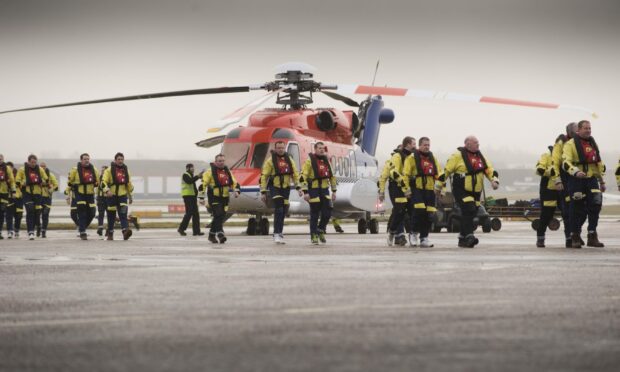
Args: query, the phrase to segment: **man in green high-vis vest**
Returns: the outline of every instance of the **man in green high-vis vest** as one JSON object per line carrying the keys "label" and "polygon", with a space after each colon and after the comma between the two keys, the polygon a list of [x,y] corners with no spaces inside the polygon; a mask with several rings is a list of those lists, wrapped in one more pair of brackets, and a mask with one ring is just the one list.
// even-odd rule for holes
{"label": "man in green high-vis vest", "polygon": [[190,219],[192,220],[192,228],[194,236],[200,236],[205,234],[200,231],[200,220],[197,199],[198,191],[195,182],[202,177],[202,172],[198,175],[194,175],[194,165],[190,163],[186,165],[186,172],[183,174],[181,182],[181,193],[185,206],[185,214],[181,223],[178,229],[179,234],[182,236],[186,236],[185,230],[187,229]]}

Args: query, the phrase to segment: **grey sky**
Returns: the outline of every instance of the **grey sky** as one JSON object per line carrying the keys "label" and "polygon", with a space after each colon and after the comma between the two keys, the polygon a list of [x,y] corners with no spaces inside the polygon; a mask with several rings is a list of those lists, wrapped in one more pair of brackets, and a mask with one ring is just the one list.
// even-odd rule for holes
{"label": "grey sky", "polygon": [[[324,5],[309,1],[67,1],[0,1],[0,110],[152,92],[265,82],[273,78],[273,67],[286,61],[304,61],[317,67],[316,80],[329,83],[370,83],[377,58],[382,58],[377,84],[487,95],[587,106],[599,113],[600,119],[593,121],[593,131],[608,163],[615,163],[620,135],[618,101],[620,46],[620,1],[535,0],[503,1],[335,1]],[[97,158],[111,157],[118,150],[130,157],[207,160],[213,153],[195,147],[193,143],[203,138],[210,124],[263,93],[251,93],[173,98],[75,107],[2,115],[0,150],[9,159],[20,161],[32,152],[48,157],[73,156],[85,151]],[[395,110],[396,122],[383,128],[378,149],[383,157],[404,134],[431,136],[436,152],[451,152],[467,134],[477,134],[484,149],[515,154],[515,164],[531,161],[519,158],[520,153],[540,154],[568,122],[586,118],[581,113],[491,105],[426,101],[386,97],[387,105]],[[345,107],[326,98],[317,97],[317,106]]]}

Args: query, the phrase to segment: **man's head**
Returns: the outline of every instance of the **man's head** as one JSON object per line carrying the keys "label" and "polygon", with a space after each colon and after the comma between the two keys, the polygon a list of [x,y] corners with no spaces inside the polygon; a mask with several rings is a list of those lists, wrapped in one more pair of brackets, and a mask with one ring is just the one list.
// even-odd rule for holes
{"label": "man's head", "polygon": [[577,125],[577,135],[581,138],[585,139],[589,139],[591,136],[591,126],[590,122],[586,120],[581,120]]}
{"label": "man's head", "polygon": [[186,171],[192,173],[194,172],[194,165],[192,163],[188,163],[187,165],[186,163]]}
{"label": "man's head", "polygon": [[407,136],[403,138],[402,145],[402,149],[409,151],[411,151],[416,148],[416,145],[415,138],[408,136]]}
{"label": "man's head", "polygon": [[41,163],[40,161],[40,166],[41,168],[46,169],[47,167],[46,162],[42,161]]}
{"label": "man's head", "polygon": [[282,141],[277,141],[275,144],[274,148],[276,153],[280,156],[282,156],[285,152],[286,146],[284,142]]}
{"label": "man's head", "polygon": [[107,165],[103,165],[101,168],[101,173],[103,173],[108,167]]}
{"label": "man's head", "polygon": [[577,124],[573,122],[570,122],[566,127],[566,135],[570,138],[574,138],[576,134],[577,128]]}
{"label": "man's head", "polygon": [[120,152],[117,152],[114,157],[114,161],[117,166],[122,166],[124,163],[124,154]]}
{"label": "man's head", "polygon": [[428,153],[430,150],[430,139],[427,137],[421,137],[419,140],[418,146],[418,150],[423,153]]}
{"label": "man's head", "polygon": [[220,154],[216,155],[214,164],[219,168],[224,168],[225,164],[225,157],[223,154]]}
{"label": "man's head", "polygon": [[475,152],[479,151],[479,143],[478,139],[475,136],[471,135],[465,138],[464,144],[466,149],[471,152]]}
{"label": "man's head", "polygon": [[318,142],[314,144],[314,152],[316,155],[323,156],[326,154],[326,148],[323,142]]}
{"label": "man's head", "polygon": [[33,168],[36,167],[38,160],[37,156],[33,154],[32,154],[28,156],[28,162],[29,166]]}
{"label": "man's head", "polygon": [[80,155],[80,162],[83,167],[86,167],[90,165],[90,157],[88,153],[84,153]]}

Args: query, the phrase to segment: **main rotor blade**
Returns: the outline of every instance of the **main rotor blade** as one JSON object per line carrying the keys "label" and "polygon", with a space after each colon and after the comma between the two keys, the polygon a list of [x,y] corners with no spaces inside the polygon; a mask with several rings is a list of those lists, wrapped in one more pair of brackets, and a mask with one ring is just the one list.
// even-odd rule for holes
{"label": "main rotor blade", "polygon": [[123,101],[158,98],[195,95],[228,93],[247,92],[251,89],[261,89],[263,86],[238,86],[236,87],[225,87],[187,90],[166,92],[145,94],[112,98],[95,100],[84,101],[68,103],[26,108],[3,111],[0,114],[15,112],[54,108],[70,106]]}
{"label": "main rotor blade", "polygon": [[495,97],[446,92],[411,89],[406,88],[378,87],[359,85],[338,85],[337,91],[344,94],[352,94],[398,96],[403,96],[429,99],[481,103],[489,103],[507,105],[511,105],[540,108],[568,110],[572,110],[584,112],[590,114],[594,119],[598,117],[595,112],[590,109],[579,106],[539,102]]}
{"label": "main rotor blade", "polygon": [[272,97],[277,94],[283,91],[285,89],[283,88],[270,92],[263,96],[259,98],[254,100],[222,118],[212,127],[207,130],[208,133],[213,133],[218,132],[231,125],[239,122],[261,107],[264,104]]}
{"label": "main rotor blade", "polygon": [[350,106],[355,107],[359,107],[359,103],[350,98],[344,96],[334,92],[322,90],[321,92],[333,99],[341,101]]}

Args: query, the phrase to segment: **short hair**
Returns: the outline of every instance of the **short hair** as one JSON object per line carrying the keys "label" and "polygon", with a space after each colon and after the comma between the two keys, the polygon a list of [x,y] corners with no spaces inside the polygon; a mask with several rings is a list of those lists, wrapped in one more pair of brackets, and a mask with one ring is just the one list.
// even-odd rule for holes
{"label": "short hair", "polygon": [[427,137],[421,137],[418,142],[418,145],[421,145],[422,143],[422,142],[426,141],[430,142],[430,139]]}
{"label": "short hair", "polygon": [[323,145],[324,147],[324,143],[319,141],[320,142],[316,142],[314,145],[314,149],[316,150],[317,149],[319,145]]}
{"label": "short hair", "polygon": [[225,157],[225,155],[221,153],[220,153],[215,156],[215,160],[216,160],[221,157]]}
{"label": "short hair", "polygon": [[120,152],[117,152],[114,157],[114,161],[115,160],[119,157],[123,157],[124,160],[124,154]]}
{"label": "short hair", "polygon": [[591,123],[587,120],[582,120],[577,123],[577,128],[580,129],[586,124],[590,124]]}
{"label": "short hair", "polygon": [[13,167],[14,167],[14,166],[13,162],[9,162],[11,161],[5,163],[8,164],[6,165]]}
{"label": "short hair", "polygon": [[84,153],[80,155],[80,160],[81,160],[85,157],[83,156],[88,156],[90,159],[90,155],[88,153]]}
{"label": "short hair", "polygon": [[27,159],[28,159],[28,161],[32,160],[33,159],[38,160],[37,156],[33,154],[30,154]]}
{"label": "short hair", "polygon": [[574,122],[572,122],[566,125],[566,134],[569,135],[571,134],[571,127],[575,126],[577,124]]}
{"label": "short hair", "polygon": [[277,141],[276,141],[274,145],[274,147],[278,145],[278,144],[282,144],[285,145],[285,142],[281,140]]}
{"label": "short hair", "polygon": [[186,166],[186,170],[187,170],[192,167],[193,167],[195,166],[191,163],[187,163]]}
{"label": "short hair", "polygon": [[103,170],[104,168],[104,170],[108,168],[108,166],[107,165],[103,165],[102,168]]}
{"label": "short hair", "polygon": [[414,138],[410,136],[407,136],[403,138],[402,145],[404,147],[410,144],[416,140]]}

